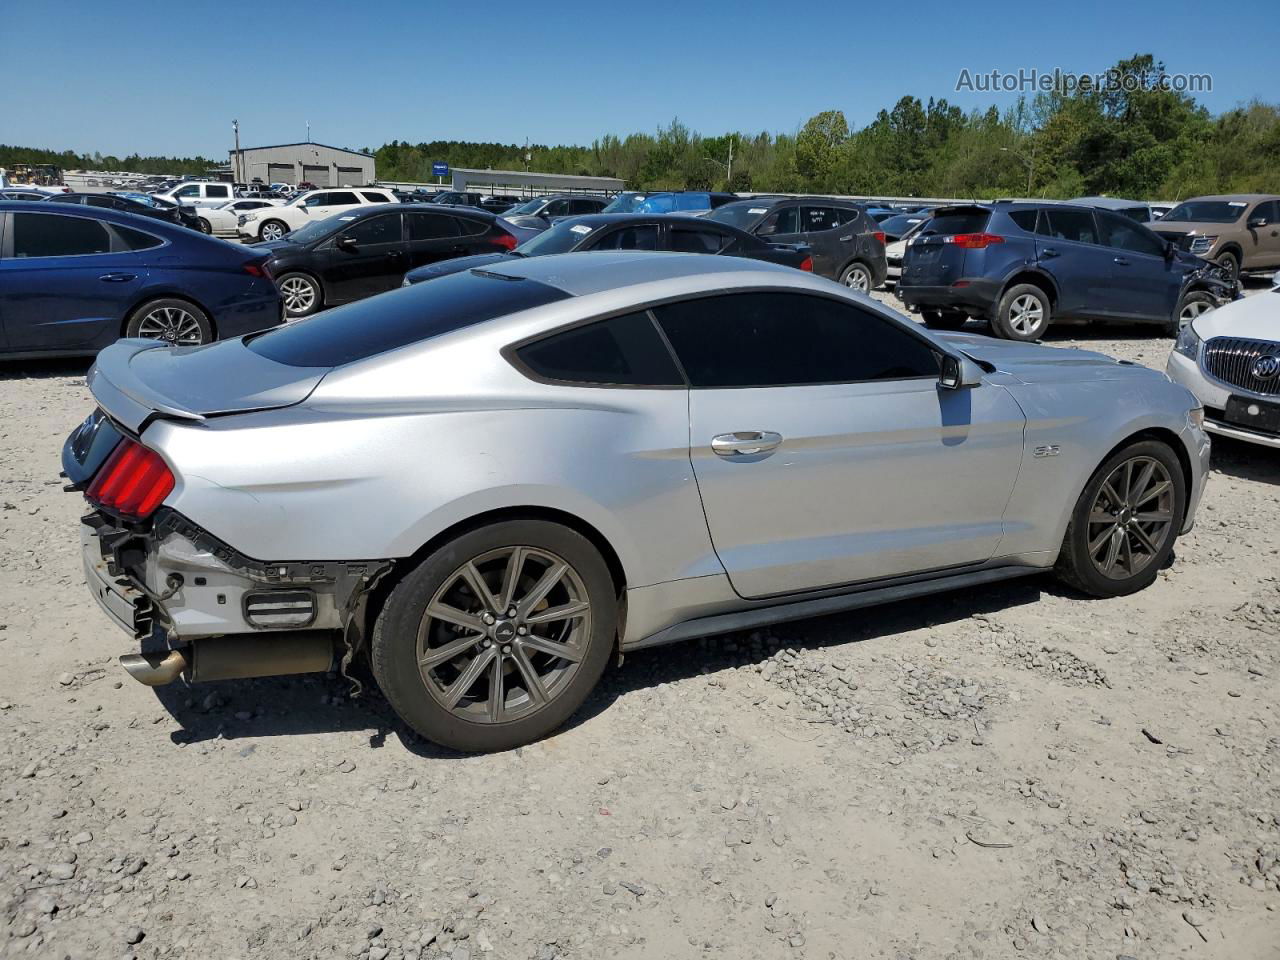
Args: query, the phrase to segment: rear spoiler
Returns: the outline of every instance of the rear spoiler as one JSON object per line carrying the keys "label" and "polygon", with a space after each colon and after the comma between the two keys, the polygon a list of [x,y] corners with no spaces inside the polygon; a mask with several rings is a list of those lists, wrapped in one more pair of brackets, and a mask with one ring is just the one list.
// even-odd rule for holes
{"label": "rear spoiler", "polygon": [[201,414],[172,405],[167,398],[147,387],[130,369],[131,359],[145,350],[170,348],[166,343],[147,339],[123,339],[101,351],[86,377],[87,385],[99,405],[110,418],[136,434],[140,432],[147,422],[157,416],[195,421],[201,421],[206,418]]}

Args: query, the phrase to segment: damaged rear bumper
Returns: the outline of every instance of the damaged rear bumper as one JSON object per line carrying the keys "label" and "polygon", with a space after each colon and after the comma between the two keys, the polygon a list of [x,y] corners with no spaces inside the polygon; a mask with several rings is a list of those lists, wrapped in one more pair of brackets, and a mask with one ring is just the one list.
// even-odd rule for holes
{"label": "damaged rear bumper", "polygon": [[[242,555],[172,509],[162,508],[146,526],[125,524],[97,510],[82,519],[81,540],[86,583],[104,613],[142,645],[143,657],[133,656],[126,665],[132,675],[146,683],[164,683],[182,673],[193,681],[328,670],[336,656],[344,668],[363,641],[367,593],[393,566],[392,561],[298,561],[262,562]],[[181,650],[181,664],[167,653]]]}

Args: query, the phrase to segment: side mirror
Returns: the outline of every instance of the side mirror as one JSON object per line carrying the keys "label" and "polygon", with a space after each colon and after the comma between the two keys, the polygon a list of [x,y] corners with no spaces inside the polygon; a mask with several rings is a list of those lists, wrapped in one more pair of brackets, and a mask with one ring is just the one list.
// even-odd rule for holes
{"label": "side mirror", "polygon": [[1163,252],[1164,257],[1166,260],[1170,260],[1174,259],[1176,251],[1175,245],[1170,241],[1165,241]]}
{"label": "side mirror", "polygon": [[1251,230],[1265,228],[1268,224],[1267,218],[1262,216],[1250,218],[1247,222],[1247,228]]}
{"label": "side mirror", "polygon": [[358,246],[354,238],[347,236],[344,236],[337,239],[336,246],[340,249],[347,252],[357,252]]}
{"label": "side mirror", "polygon": [[961,355],[946,354],[942,357],[939,384],[940,389],[956,390],[975,387],[981,384],[983,371],[977,364],[968,358]]}

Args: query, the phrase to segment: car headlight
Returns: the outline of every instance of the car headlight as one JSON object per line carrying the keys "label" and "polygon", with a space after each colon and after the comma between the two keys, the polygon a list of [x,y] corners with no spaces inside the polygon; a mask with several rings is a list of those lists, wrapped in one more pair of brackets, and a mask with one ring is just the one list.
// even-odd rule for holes
{"label": "car headlight", "polygon": [[1218,236],[1200,236],[1192,238],[1190,243],[1189,252],[1196,254],[1204,253],[1211,249],[1218,239]]}
{"label": "car headlight", "polygon": [[1194,361],[1198,359],[1200,349],[1202,341],[1196,332],[1193,323],[1187,323],[1179,332],[1174,347],[1174,352],[1182,355]]}

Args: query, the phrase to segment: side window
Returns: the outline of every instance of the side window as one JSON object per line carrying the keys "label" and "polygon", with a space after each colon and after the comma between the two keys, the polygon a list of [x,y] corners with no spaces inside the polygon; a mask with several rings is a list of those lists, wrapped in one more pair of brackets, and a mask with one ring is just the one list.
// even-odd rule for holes
{"label": "side window", "polygon": [[303,201],[303,205],[309,207],[327,206],[334,202],[330,198],[334,195],[327,193],[317,193],[313,194]]}
{"label": "side window", "polygon": [[462,236],[476,236],[484,233],[488,230],[490,226],[489,222],[476,220],[463,216],[459,216],[453,218]]}
{"label": "side window", "polygon": [[802,210],[802,232],[813,232],[829,230],[839,226],[840,220],[838,215],[839,211],[829,207],[817,207],[805,206]]}
{"label": "side window", "polygon": [[361,191],[361,195],[367,200],[373,203],[385,203],[392,202],[391,198],[382,193],[375,191]]}
{"label": "side window", "polygon": [[173,196],[180,198],[198,197],[200,190],[200,184],[190,184],[179,189]]}
{"label": "side window", "polygon": [[1037,218],[1039,211],[1032,209],[1030,210],[1023,210],[1013,211],[1008,214],[1009,218],[1021,229],[1029,233],[1036,233],[1036,228]]}
{"label": "side window", "polygon": [[1280,201],[1271,201],[1268,203],[1259,205],[1253,216],[1259,216],[1265,218],[1268,226],[1274,226],[1280,223]]}
{"label": "side window", "polygon": [[369,218],[352,225],[343,233],[343,237],[352,239],[359,245],[374,245],[400,242],[402,238],[401,232],[400,213],[390,213]]}
{"label": "side window", "polygon": [[1104,211],[1097,211],[1096,214],[1103,244],[1110,247],[1157,257],[1163,256],[1163,243],[1146,230],[1125,217]]}
{"label": "side window", "polygon": [[13,213],[11,219],[13,234],[13,257],[28,258],[101,254],[110,252],[110,236],[106,228],[99,221],[78,217],[48,214]]}
{"label": "side window", "polygon": [[118,239],[116,250],[136,251],[158,247],[164,243],[163,239],[132,228],[113,224],[113,229]]}
{"label": "side window", "polygon": [[611,230],[597,240],[588,249],[599,250],[658,250],[658,227],[652,223]]}
{"label": "side window", "polygon": [[639,312],[595,322],[556,334],[517,349],[518,359],[537,376],[553,380],[587,384],[642,386],[683,386],[683,380],[647,313]]}
{"label": "side window", "polygon": [[575,199],[570,201],[569,206],[571,215],[577,215],[596,213],[600,208],[595,201],[588,199]]}
{"label": "side window", "polygon": [[1099,240],[1092,212],[1082,210],[1060,209],[1047,209],[1042,212],[1047,216],[1049,235],[1058,239],[1089,244],[1098,244]]}
{"label": "side window", "polygon": [[348,191],[335,191],[328,194],[329,199],[326,205],[354,205],[360,203],[354,192]]}
{"label": "side window", "polygon": [[547,217],[564,216],[569,213],[569,200],[561,198],[553,201],[549,203],[541,215]]}
{"label": "side window", "polygon": [[128,205],[116,198],[102,195],[93,195],[85,198],[86,205],[103,208],[120,209],[125,209]]}
{"label": "side window", "polygon": [[444,215],[417,213],[410,213],[409,218],[409,237],[411,241],[420,241],[454,237],[458,236],[458,226],[454,218]]}
{"label": "side window", "polygon": [[655,312],[693,387],[710,388],[757,387],[938,377],[938,358],[925,342],[887,320],[848,304],[815,295],[768,292],[733,294],[683,301],[655,308]]}
{"label": "side window", "polygon": [[229,186],[222,184],[207,184],[205,188],[206,192],[205,196],[209,199],[229,199],[231,195]]}
{"label": "side window", "polygon": [[766,217],[755,230],[756,235],[763,237],[784,234],[790,234],[799,232],[799,208],[795,206],[789,206],[778,210]]}
{"label": "side window", "polygon": [[670,230],[670,249],[675,252],[710,254],[718,253],[725,243],[726,237],[717,231],[685,225],[674,225]]}

